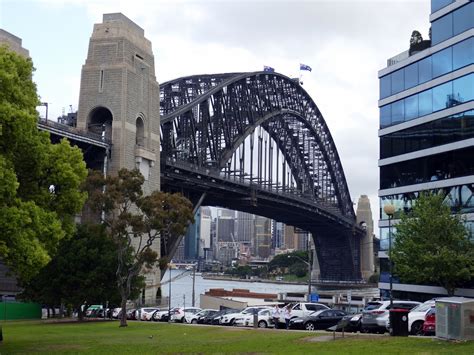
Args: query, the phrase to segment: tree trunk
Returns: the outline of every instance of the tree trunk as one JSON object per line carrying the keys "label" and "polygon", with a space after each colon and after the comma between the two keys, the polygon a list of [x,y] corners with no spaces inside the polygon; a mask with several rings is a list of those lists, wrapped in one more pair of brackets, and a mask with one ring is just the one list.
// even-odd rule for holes
{"label": "tree trunk", "polygon": [[127,321],[127,316],[126,305],[127,299],[123,297],[122,296],[121,308],[121,312],[120,327],[126,327],[128,326]]}
{"label": "tree trunk", "polygon": [[83,305],[79,305],[79,306],[75,308],[78,310],[78,320],[79,322],[83,322],[84,320],[84,312],[82,306]]}

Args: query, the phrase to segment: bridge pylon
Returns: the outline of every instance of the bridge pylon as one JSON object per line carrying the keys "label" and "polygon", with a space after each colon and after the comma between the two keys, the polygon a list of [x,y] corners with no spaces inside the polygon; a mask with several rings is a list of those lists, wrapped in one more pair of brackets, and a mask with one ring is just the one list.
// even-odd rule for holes
{"label": "bridge pylon", "polygon": [[[121,13],[103,14],[103,22],[95,25],[90,39],[87,59],[82,69],[77,124],[79,129],[100,134],[112,142],[111,148],[104,160],[104,171],[107,175],[116,173],[122,168],[132,169],[138,167],[146,180],[143,187],[145,195],[160,189],[160,116],[159,101],[160,97],[159,86],[155,76],[154,58],[151,43],[144,35],[144,30]],[[154,287],[145,289],[144,300],[148,305],[155,303],[160,280],[160,271],[158,267],[145,275],[147,284],[157,285]],[[160,243],[158,239],[152,247],[160,256]]]}

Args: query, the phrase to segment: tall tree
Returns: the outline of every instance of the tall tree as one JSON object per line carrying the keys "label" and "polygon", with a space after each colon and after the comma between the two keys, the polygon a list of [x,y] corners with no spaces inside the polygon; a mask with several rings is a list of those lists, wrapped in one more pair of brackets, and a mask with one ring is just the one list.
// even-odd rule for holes
{"label": "tall tree", "polygon": [[[115,280],[115,274],[118,262],[113,241],[106,235],[104,225],[80,225],[72,238],[61,240],[57,254],[26,286],[22,296],[24,298],[33,300],[54,307],[62,303],[71,304],[78,312],[80,321],[83,317],[83,305],[97,304],[103,304],[106,300],[111,304],[119,304],[121,299]],[[132,297],[137,297],[140,289],[144,285],[142,277],[136,277],[132,282]],[[129,254],[128,262],[130,262],[131,254]]]}
{"label": "tall tree", "polygon": [[456,289],[461,285],[473,279],[474,275],[474,244],[469,239],[468,231],[463,224],[460,216],[451,214],[450,208],[443,202],[443,195],[420,194],[411,213],[402,214],[400,222],[396,226],[396,231],[391,255],[394,265],[394,271],[404,282],[425,283],[434,283],[444,287],[449,295],[453,295]]}
{"label": "tall tree", "polygon": [[[118,266],[116,272],[117,285],[121,296],[122,316],[120,326],[127,326],[126,313],[126,303],[130,296],[132,280],[143,270],[150,269],[158,261],[159,256],[152,248],[155,241],[159,244],[159,238],[177,238],[185,233],[187,227],[193,220],[192,206],[191,202],[179,194],[170,194],[155,190],[151,195],[143,196],[142,187],[144,179],[138,170],[121,169],[116,176],[103,177],[99,172],[91,172],[87,183],[91,205],[98,211],[104,211],[104,223],[106,227],[106,232],[115,243],[118,259]],[[128,256],[131,249],[132,259],[128,263]]]}
{"label": "tall tree", "polygon": [[26,282],[47,264],[56,250],[58,243],[62,238],[71,236],[74,230],[74,217],[82,208],[86,195],[78,189],[88,175],[80,149],[73,147],[65,140],[56,145],[51,144],[47,133],[38,131],[37,126],[38,115],[36,108],[39,102],[36,92],[36,87],[32,80],[33,65],[30,59],[26,59],[0,45],[0,227],[0,256],[3,261],[17,277],[20,282]]}

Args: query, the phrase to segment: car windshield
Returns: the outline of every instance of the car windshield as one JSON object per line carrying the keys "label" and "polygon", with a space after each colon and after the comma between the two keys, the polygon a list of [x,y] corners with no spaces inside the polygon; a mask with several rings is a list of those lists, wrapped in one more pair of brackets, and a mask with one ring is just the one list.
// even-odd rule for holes
{"label": "car windshield", "polygon": [[417,306],[410,311],[415,312],[425,312],[429,310],[433,305],[432,303],[424,303]]}
{"label": "car windshield", "polygon": [[381,307],[382,305],[382,303],[376,302],[369,302],[364,309],[364,310],[368,311],[377,309]]}

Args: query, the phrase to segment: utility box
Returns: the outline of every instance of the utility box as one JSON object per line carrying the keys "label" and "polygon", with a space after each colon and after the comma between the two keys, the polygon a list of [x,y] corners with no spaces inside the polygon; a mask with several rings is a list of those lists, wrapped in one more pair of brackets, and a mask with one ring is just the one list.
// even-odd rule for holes
{"label": "utility box", "polygon": [[439,338],[449,340],[474,340],[474,299],[458,297],[436,299],[436,336]]}

